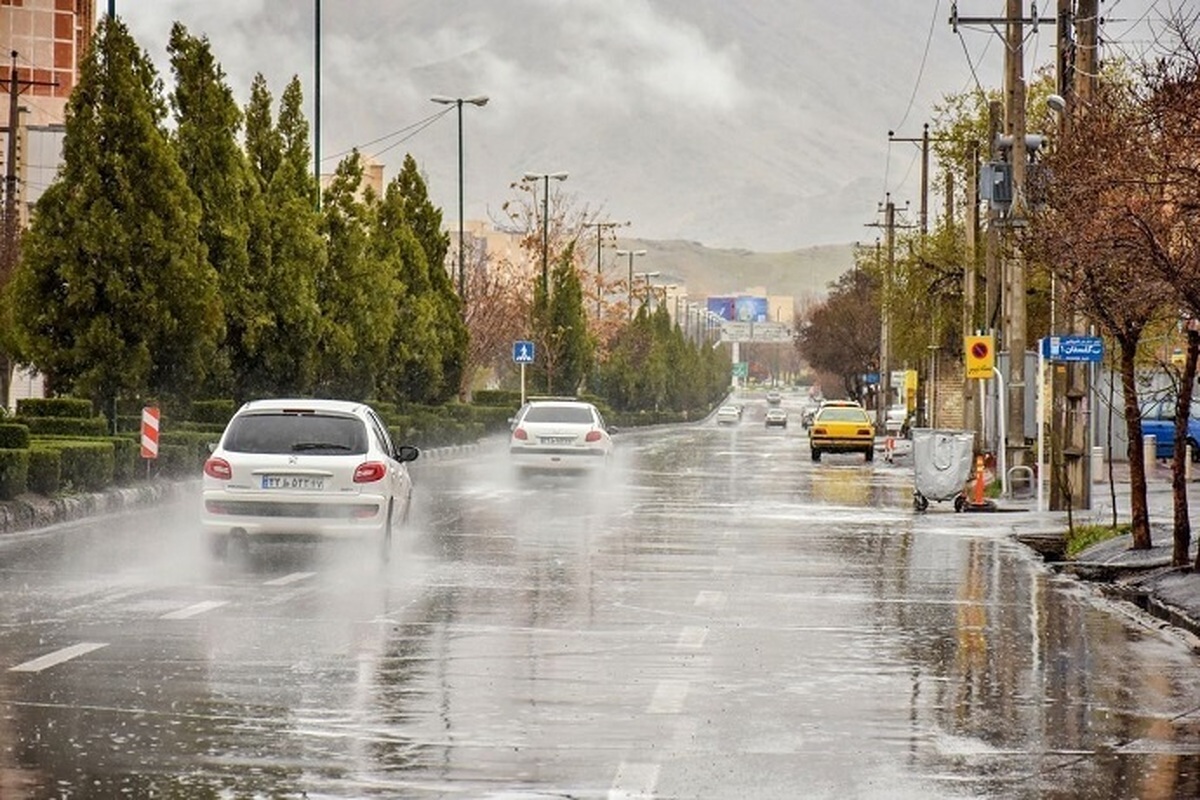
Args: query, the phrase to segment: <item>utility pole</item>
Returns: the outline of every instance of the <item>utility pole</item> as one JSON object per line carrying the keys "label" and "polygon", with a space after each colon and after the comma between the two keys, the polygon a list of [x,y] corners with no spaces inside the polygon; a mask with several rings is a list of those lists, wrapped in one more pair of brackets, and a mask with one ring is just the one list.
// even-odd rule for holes
{"label": "utility pole", "polygon": [[[884,223],[869,223],[867,227],[883,227],[885,232],[884,243],[886,250],[886,264],[883,269],[881,284],[880,323],[879,390],[877,394],[876,411],[876,424],[878,432],[886,429],[886,412],[890,403],[891,383],[891,284],[895,266],[895,249],[896,207],[888,192],[885,202],[880,209],[884,214]],[[876,252],[878,265],[879,247],[877,242]]]}
{"label": "utility pole", "polygon": [[603,293],[602,272],[602,248],[603,232],[605,228],[617,228],[622,223],[607,221],[601,222],[585,223],[585,227],[592,227],[596,228],[597,243],[597,255],[596,278],[597,288],[596,311],[596,318],[598,322],[602,314],[602,297]]}
{"label": "utility pole", "polygon": [[1009,467],[1026,465],[1025,428],[1025,352],[1027,348],[1026,317],[1026,266],[1020,239],[1026,221],[1026,92],[1023,61],[1024,21],[1022,14],[1022,0],[1007,0],[1006,43],[1005,128],[1011,139],[1012,201],[1007,228],[1013,239],[1005,260],[1006,284],[1009,288],[1008,319],[1005,339],[1009,355],[1007,448],[1007,463]]}
{"label": "utility pole", "polygon": [[[1090,364],[1070,362],[1064,365],[1055,365],[1052,378],[1051,433],[1053,469],[1050,486],[1050,506],[1052,510],[1091,508],[1091,425],[1092,417]],[[1061,142],[1072,134],[1072,118],[1082,103],[1085,107],[1093,95],[1097,68],[1098,0],[1077,0],[1078,16],[1072,19],[1072,0],[1058,0],[1058,52],[1057,92],[1063,99],[1062,109],[1058,116],[1058,137]],[[1070,297],[1061,294],[1056,299],[1062,311],[1063,327],[1071,334],[1083,335],[1088,332],[1086,319],[1076,309]],[[1077,49],[1072,39],[1073,27],[1078,43]]]}
{"label": "utility pole", "polygon": [[[966,170],[965,247],[965,261],[963,271],[962,340],[977,332],[976,306],[979,214],[978,182],[979,170],[979,146],[977,142],[971,142]],[[964,429],[975,432],[975,451],[980,452],[982,443],[982,434],[975,380],[965,378],[963,389]]]}

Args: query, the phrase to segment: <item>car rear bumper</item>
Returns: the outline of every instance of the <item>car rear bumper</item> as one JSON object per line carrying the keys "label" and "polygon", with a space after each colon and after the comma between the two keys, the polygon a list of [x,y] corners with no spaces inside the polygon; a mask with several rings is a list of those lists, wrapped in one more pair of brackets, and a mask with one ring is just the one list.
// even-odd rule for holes
{"label": "car rear bumper", "polygon": [[610,454],[602,449],[589,448],[541,447],[510,447],[510,460],[513,465],[522,469],[545,470],[588,470],[601,468],[607,465]]}
{"label": "car rear bumper", "polygon": [[[362,494],[345,497],[296,493],[289,495],[254,493],[234,494],[219,490],[205,490],[202,499],[201,526],[205,533],[212,535],[227,535],[237,531],[252,537],[299,537],[359,539],[383,534],[387,524],[388,498],[383,495]],[[396,518],[403,516],[394,510]]]}
{"label": "car rear bumper", "polygon": [[811,448],[825,452],[833,453],[846,452],[861,452],[874,448],[874,440],[865,438],[859,439],[845,439],[811,438]]}

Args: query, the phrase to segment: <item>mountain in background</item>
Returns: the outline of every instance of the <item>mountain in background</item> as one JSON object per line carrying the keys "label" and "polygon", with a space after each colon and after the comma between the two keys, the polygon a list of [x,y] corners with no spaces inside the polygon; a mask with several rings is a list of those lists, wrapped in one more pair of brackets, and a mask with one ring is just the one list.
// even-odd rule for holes
{"label": "mountain in background", "polygon": [[[853,267],[854,244],[824,245],[783,252],[753,252],[748,250],[710,248],[696,242],[679,240],[658,241],[622,238],[620,245],[623,249],[646,249],[648,254],[635,258],[635,271],[661,272],[653,281],[657,284],[681,283],[687,286],[688,294],[693,297],[735,295],[760,287],[772,295],[792,295],[798,302],[824,297],[831,282]],[[628,260],[612,255],[610,250],[605,256],[606,269],[615,275],[618,269],[627,269]]]}

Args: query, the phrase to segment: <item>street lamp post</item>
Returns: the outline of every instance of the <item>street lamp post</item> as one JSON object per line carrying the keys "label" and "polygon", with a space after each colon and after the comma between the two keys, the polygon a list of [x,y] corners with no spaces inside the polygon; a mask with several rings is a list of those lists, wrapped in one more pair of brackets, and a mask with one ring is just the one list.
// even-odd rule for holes
{"label": "street lamp post", "polygon": [[648,306],[648,311],[652,313],[654,309],[654,302],[657,298],[653,291],[651,279],[660,276],[662,272],[656,271],[637,272],[633,277],[644,279],[646,286],[644,305]]}
{"label": "street lamp post", "polygon": [[544,184],[543,209],[543,248],[542,271],[542,288],[545,298],[549,299],[548,284],[548,211],[549,183],[551,179],[562,181],[568,177],[568,172],[540,173],[526,172],[523,177],[527,181],[542,180]]}
{"label": "street lamp post", "polygon": [[635,256],[643,256],[647,254],[647,250],[643,249],[637,250],[628,250],[619,249],[615,252],[619,256],[628,256],[628,315],[630,320],[632,320],[633,312],[632,296],[633,292],[633,281],[634,277],[633,268],[633,261]]}
{"label": "street lamp post", "polygon": [[463,130],[462,111],[464,103],[480,107],[486,105],[489,100],[488,96],[480,95],[466,98],[453,98],[442,96],[435,96],[430,98],[432,102],[445,105],[453,105],[457,106],[458,142],[458,208],[459,212],[458,251],[458,291],[465,315],[467,297],[467,291],[465,279],[464,242],[464,196],[463,187],[464,181]]}

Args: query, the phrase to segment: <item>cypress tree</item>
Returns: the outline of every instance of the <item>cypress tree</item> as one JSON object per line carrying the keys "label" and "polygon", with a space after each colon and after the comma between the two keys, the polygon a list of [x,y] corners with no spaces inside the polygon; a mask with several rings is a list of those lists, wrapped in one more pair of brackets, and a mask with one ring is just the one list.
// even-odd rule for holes
{"label": "cypress tree", "polygon": [[141,51],[120,19],[104,18],[83,63],[80,80],[67,106],[62,167],[36,208],[12,289],[15,307],[23,310],[15,318],[33,365],[47,376],[57,391],[89,395],[111,414],[119,396],[190,396],[204,380],[223,330],[216,274],[207,260],[200,236],[200,209],[162,124],[166,113],[159,79],[149,58]]}

